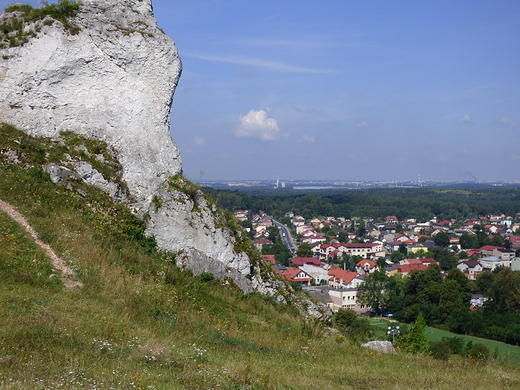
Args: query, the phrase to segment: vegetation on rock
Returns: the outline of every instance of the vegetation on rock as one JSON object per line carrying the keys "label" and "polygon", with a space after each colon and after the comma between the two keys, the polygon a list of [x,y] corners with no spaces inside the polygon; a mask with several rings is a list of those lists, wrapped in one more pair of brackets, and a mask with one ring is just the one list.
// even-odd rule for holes
{"label": "vegetation on rock", "polygon": [[[77,34],[80,30],[78,26],[70,22],[70,18],[74,17],[81,4],[80,2],[65,0],[61,0],[56,4],[48,4],[46,1],[42,2],[43,6],[39,8],[35,8],[29,5],[23,4],[12,4],[6,7],[4,11],[4,16],[0,21],[0,49],[22,45],[28,42],[29,38],[35,36],[41,29],[43,25],[50,25],[57,21],[61,22],[64,28],[72,34]],[[31,30],[27,30],[27,26],[31,26]]]}

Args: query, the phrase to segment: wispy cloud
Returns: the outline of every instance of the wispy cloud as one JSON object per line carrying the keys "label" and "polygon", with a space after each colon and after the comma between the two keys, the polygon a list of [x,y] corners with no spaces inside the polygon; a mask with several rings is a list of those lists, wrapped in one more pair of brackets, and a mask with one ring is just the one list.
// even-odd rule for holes
{"label": "wispy cloud", "polygon": [[480,97],[484,96],[489,93],[489,91],[497,86],[496,82],[483,85],[480,85],[470,88],[464,90],[454,91],[451,95],[447,95],[444,99],[446,101],[450,101],[471,98]]}
{"label": "wispy cloud", "polygon": [[469,114],[465,114],[463,117],[458,119],[457,121],[462,124],[468,124],[473,123],[472,119]]}
{"label": "wispy cloud", "polygon": [[341,73],[337,70],[329,69],[318,69],[301,67],[259,58],[235,55],[218,55],[204,54],[184,53],[182,57],[190,57],[210,61],[230,63],[240,65],[254,66],[258,67],[267,68],[276,71],[292,73],[323,74],[332,74]]}
{"label": "wispy cloud", "polygon": [[314,136],[303,135],[301,138],[301,140],[302,142],[315,143],[316,140]]}
{"label": "wispy cloud", "polygon": [[515,126],[516,124],[516,122],[510,117],[502,117],[501,119],[500,117],[499,123],[506,126]]}
{"label": "wispy cloud", "polygon": [[356,127],[360,128],[364,128],[369,126],[370,125],[366,122],[361,122],[357,124]]}
{"label": "wispy cloud", "polygon": [[390,47],[386,44],[374,44],[371,39],[367,44],[367,36],[362,36],[353,38],[350,33],[349,36],[321,34],[317,36],[314,34],[303,36],[299,33],[298,38],[289,37],[284,39],[276,38],[267,38],[245,37],[237,39],[233,37],[234,44],[238,44],[248,48],[254,47],[260,49],[270,49],[281,50],[303,56],[307,58],[311,52],[313,56],[320,52],[327,55],[332,51],[346,50],[367,53],[378,53],[402,49],[406,49],[399,46],[394,46]]}
{"label": "wispy cloud", "polygon": [[299,103],[297,103],[296,105],[295,103],[294,109],[299,112],[308,113],[315,113],[319,111],[317,109],[306,106]]}
{"label": "wispy cloud", "polygon": [[202,145],[206,144],[206,139],[203,137],[199,137],[195,138],[195,143],[198,145]]}

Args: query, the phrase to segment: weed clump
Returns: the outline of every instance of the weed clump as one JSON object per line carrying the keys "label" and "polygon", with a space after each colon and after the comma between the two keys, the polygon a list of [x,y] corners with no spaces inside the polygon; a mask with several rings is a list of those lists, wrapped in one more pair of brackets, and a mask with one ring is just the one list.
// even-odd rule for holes
{"label": "weed clump", "polygon": [[169,178],[168,185],[168,190],[176,190],[186,195],[195,203],[197,197],[201,191],[201,187],[193,183],[180,174],[177,174]]}
{"label": "weed clump", "polygon": [[452,351],[447,341],[437,341],[439,342],[435,342],[430,345],[430,352],[432,357],[437,360],[441,360],[445,361],[449,360],[449,357]]}
{"label": "weed clump", "polygon": [[467,358],[474,361],[484,362],[489,360],[491,356],[489,349],[483,344],[477,343],[479,344],[475,344],[472,348],[467,351]]}
{"label": "weed clump", "polygon": [[[49,4],[45,1],[42,2],[43,7],[37,8],[24,4],[13,4],[6,7],[4,11],[5,15],[0,22],[0,48],[20,46],[28,42],[30,38],[36,36],[36,32],[41,30],[42,25],[51,25],[56,21],[61,22],[63,26],[70,34],[75,35],[79,33],[80,28],[69,20],[76,15],[81,3],[80,1],[61,0],[56,4]],[[34,30],[25,30],[26,26],[34,22]]]}

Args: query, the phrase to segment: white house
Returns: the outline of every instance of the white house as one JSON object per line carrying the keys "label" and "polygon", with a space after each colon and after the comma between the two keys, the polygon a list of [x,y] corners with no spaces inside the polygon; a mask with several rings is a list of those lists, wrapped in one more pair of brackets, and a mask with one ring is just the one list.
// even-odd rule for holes
{"label": "white house", "polygon": [[478,259],[479,263],[483,266],[483,270],[488,270],[493,271],[496,267],[501,266],[506,267],[510,267],[511,263],[511,261],[498,258],[494,256],[488,256],[490,257],[480,258]]}
{"label": "white house", "polygon": [[479,261],[475,260],[467,260],[460,262],[457,266],[457,268],[462,272],[468,275],[470,279],[475,279],[477,274],[483,271],[484,270],[482,265]]}

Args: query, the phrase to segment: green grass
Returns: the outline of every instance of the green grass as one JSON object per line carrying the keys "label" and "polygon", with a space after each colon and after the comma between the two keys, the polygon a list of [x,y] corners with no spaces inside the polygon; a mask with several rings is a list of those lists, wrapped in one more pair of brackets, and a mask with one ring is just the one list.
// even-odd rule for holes
{"label": "green grass", "polygon": [[[27,43],[29,39],[37,35],[36,32],[41,30],[42,25],[51,25],[56,20],[60,21],[65,29],[72,34],[76,34],[80,31],[79,27],[69,21],[74,17],[81,3],[68,0],[61,0],[56,4],[48,4],[44,3],[42,7],[38,8],[34,8],[30,5],[17,3],[9,5],[4,9],[5,17],[0,22],[0,42],[2,48],[19,46]],[[33,22],[35,30],[25,31],[25,27]]]}
{"label": "green grass", "polygon": [[4,282],[15,284],[24,284],[34,286],[45,286],[51,289],[56,289],[61,287],[61,280],[56,275],[56,271],[51,267],[50,263],[46,260],[44,251],[35,244],[30,236],[15,222],[6,213],[0,212],[0,274]]}
{"label": "green grass", "polygon": [[[427,327],[426,332],[430,342],[435,342],[440,341],[444,338],[461,337],[467,342],[471,341],[474,345],[478,343],[483,344],[488,348],[491,353],[497,350],[501,360],[516,364],[520,364],[520,347],[496,341],[469,336],[461,335],[435,328]],[[386,335],[388,325],[396,326],[397,325],[408,327],[410,325],[386,321],[387,320],[371,320],[372,325],[377,331],[378,336],[382,338]]]}
{"label": "green grass", "polygon": [[[53,274],[49,261],[27,234],[4,214],[0,214],[0,388],[5,389],[273,389],[424,389],[516,389],[520,387],[520,369],[517,365],[490,363],[477,365],[467,360],[440,362],[429,357],[404,354],[381,355],[363,349],[346,338],[327,331],[324,324],[304,320],[293,306],[281,304],[258,294],[244,294],[232,286],[220,283],[206,274],[197,277],[175,266],[175,254],[159,252],[143,234],[143,224],[122,205],[115,205],[102,193],[90,187],[81,187],[86,195],[55,185],[41,169],[41,165],[66,151],[57,149],[51,140],[31,138],[4,126],[0,135],[0,198],[14,205],[61,257],[70,264],[84,284],[82,288],[66,289]],[[5,153],[15,150],[21,163],[12,165]],[[82,145],[72,145],[68,140],[63,147],[70,152],[90,141],[77,141]],[[95,151],[86,145],[90,155]]]}

